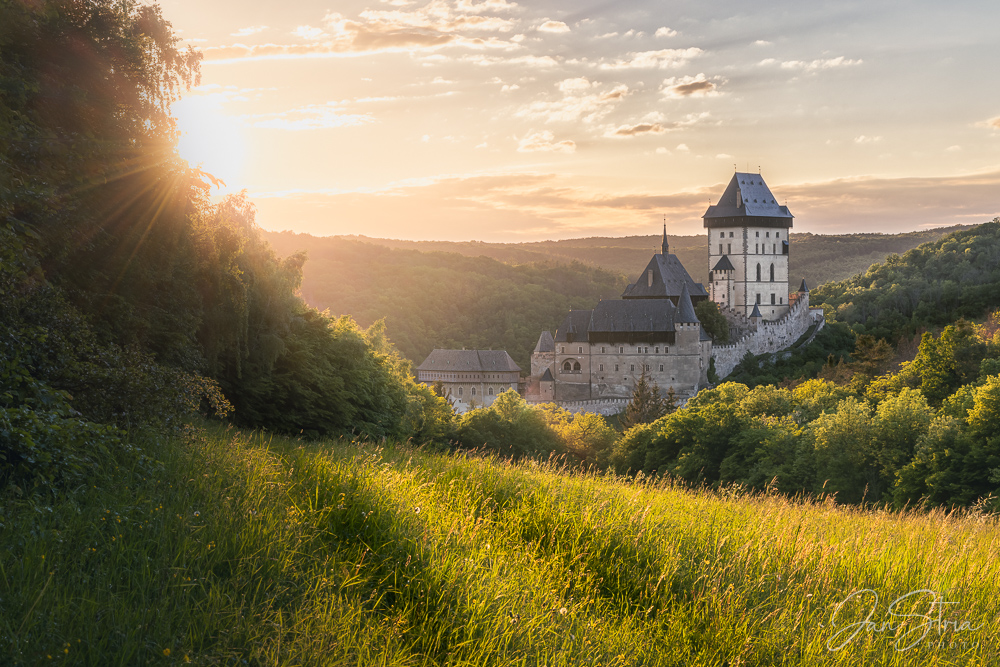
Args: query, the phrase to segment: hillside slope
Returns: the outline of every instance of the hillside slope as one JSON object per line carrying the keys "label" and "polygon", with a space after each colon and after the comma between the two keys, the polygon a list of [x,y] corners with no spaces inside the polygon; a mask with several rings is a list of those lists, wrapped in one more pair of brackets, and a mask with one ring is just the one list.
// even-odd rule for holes
{"label": "hillside slope", "polygon": [[[7,548],[0,551],[0,572],[4,572],[0,650],[7,664],[252,664],[431,666],[436,665],[838,665],[994,665],[1000,658],[1000,602],[994,592],[1000,571],[994,544],[997,520],[978,515],[894,513],[803,503],[778,496],[717,495],[662,483],[569,472],[550,462],[515,465],[491,459],[431,454],[410,448],[330,441],[314,444],[221,430],[185,443],[172,440],[155,453],[155,471],[127,462],[104,482],[43,506],[9,502],[2,517]],[[867,617],[877,624],[893,621],[893,631],[850,632]],[[886,607],[897,599],[896,613],[914,616],[893,618]]]}

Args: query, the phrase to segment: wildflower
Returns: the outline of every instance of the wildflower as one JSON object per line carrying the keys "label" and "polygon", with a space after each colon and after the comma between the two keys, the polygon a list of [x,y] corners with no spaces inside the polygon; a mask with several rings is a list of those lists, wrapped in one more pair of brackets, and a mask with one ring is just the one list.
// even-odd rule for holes
{"label": "wildflower", "polygon": [[559,609],[559,614],[562,615],[566,615],[568,612],[567,608],[565,607],[563,607]]}
{"label": "wildflower", "polygon": [[163,655],[165,656],[169,656],[170,654],[171,653],[169,648],[165,648],[163,651]]}
{"label": "wildflower", "polygon": [[200,516],[200,512],[195,510],[194,515],[196,517]]}
{"label": "wildflower", "polygon": [[421,510],[421,509],[418,505],[414,510],[416,514],[419,514]]}

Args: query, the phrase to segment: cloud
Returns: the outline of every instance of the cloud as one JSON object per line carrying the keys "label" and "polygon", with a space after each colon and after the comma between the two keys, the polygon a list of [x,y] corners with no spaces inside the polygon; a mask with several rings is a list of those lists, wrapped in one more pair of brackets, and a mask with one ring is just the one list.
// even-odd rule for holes
{"label": "cloud", "polygon": [[242,28],[230,34],[231,36],[240,37],[244,37],[256,34],[268,29],[268,26],[252,26],[248,27]]}
{"label": "cloud", "polygon": [[627,54],[626,58],[600,64],[599,68],[603,70],[650,69],[665,69],[679,67],[703,53],[702,49],[695,47],[684,49],[666,49],[654,51],[635,52]]}
{"label": "cloud", "polygon": [[411,10],[397,8],[385,10],[366,9],[355,19],[332,11],[323,18],[324,29],[306,25],[298,27],[293,34],[313,42],[309,44],[270,44],[251,46],[240,44],[203,49],[207,62],[228,62],[245,59],[327,57],[372,52],[399,51],[407,52],[433,50],[448,46],[460,46],[479,49],[489,48],[509,50],[520,47],[494,36],[483,38],[481,33],[508,33],[517,24],[517,20],[483,13],[489,9],[503,8],[508,11],[514,4],[489,0],[475,4],[459,2],[455,9],[440,0],[433,0],[427,5]]}
{"label": "cloud", "polygon": [[854,138],[854,143],[858,144],[862,144],[877,143],[882,141],[883,137],[881,136],[871,136],[861,135]]}
{"label": "cloud", "polygon": [[482,13],[488,11],[516,11],[520,9],[516,3],[505,0],[485,0],[477,3],[472,0],[457,0],[455,7],[457,11],[471,13]]}
{"label": "cloud", "polygon": [[520,139],[518,147],[518,152],[535,152],[540,151],[573,153],[576,149],[576,143],[570,140],[555,141],[553,133],[547,130],[541,132],[531,133]]}
{"label": "cloud", "polygon": [[547,20],[536,29],[540,32],[557,33],[565,33],[570,31],[569,26],[563,22],[551,20]]}
{"label": "cloud", "polygon": [[306,25],[302,25],[297,27],[292,33],[292,34],[307,40],[314,41],[326,35],[322,29]]}
{"label": "cloud", "polygon": [[612,137],[633,137],[645,134],[662,134],[668,130],[659,123],[651,123],[647,122],[630,125],[623,125],[606,133],[605,136]]}
{"label": "cloud", "polygon": [[719,94],[715,83],[706,79],[702,72],[695,76],[673,77],[664,80],[660,90],[666,98],[702,97],[715,96]]}
{"label": "cloud", "polygon": [[979,124],[989,128],[1000,130],[1000,115],[982,122]]}
{"label": "cloud", "polygon": [[261,114],[244,116],[240,119],[250,126],[267,129],[275,129],[289,131],[300,131],[326,129],[362,125],[372,121],[372,117],[367,114],[345,114],[340,112],[338,103],[329,103],[325,105],[309,105],[277,113]]}
{"label": "cloud", "polygon": [[593,85],[587,78],[583,77],[566,79],[558,83],[557,86],[559,90],[565,93],[575,92],[579,91],[586,90]]}
{"label": "cloud", "polygon": [[[781,69],[802,71],[808,73],[812,73],[821,70],[825,70],[843,67],[857,66],[863,64],[863,59],[848,59],[843,56],[839,56],[835,58],[823,59],[818,59],[810,61],[793,60],[780,62]],[[769,66],[779,62],[773,58],[767,58],[757,63],[761,66]]]}
{"label": "cloud", "polygon": [[959,145],[953,145],[948,147],[944,150],[947,152],[960,152],[963,148]]}
{"label": "cloud", "polygon": [[773,44],[773,42],[765,40],[756,40],[750,45],[755,46],[769,46]]}
{"label": "cloud", "polygon": [[586,123],[592,122],[606,115],[623,99],[628,95],[629,90],[626,85],[618,85],[610,90],[586,95],[565,94],[561,99],[550,101],[535,101],[521,108],[515,112],[515,116],[531,118],[542,118],[546,123],[555,122],[572,122],[581,120]]}
{"label": "cloud", "polygon": [[668,27],[664,26],[659,28],[655,32],[655,37],[672,37],[678,35],[677,31]]}

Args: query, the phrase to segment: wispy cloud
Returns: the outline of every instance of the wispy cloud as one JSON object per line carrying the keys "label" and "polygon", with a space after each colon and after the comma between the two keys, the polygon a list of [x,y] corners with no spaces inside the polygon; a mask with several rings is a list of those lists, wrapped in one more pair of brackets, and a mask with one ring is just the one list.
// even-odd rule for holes
{"label": "wispy cloud", "polygon": [[654,69],[664,69],[680,67],[703,53],[702,49],[694,47],[683,49],[666,49],[653,51],[633,52],[611,62],[603,62],[598,67],[603,70]]}
{"label": "wispy cloud", "polygon": [[1000,115],[982,122],[981,125],[994,129],[1000,130]]}
{"label": "wispy cloud", "polygon": [[302,131],[326,129],[362,125],[372,121],[372,117],[368,114],[350,114],[342,113],[338,103],[331,103],[324,105],[309,105],[277,113],[260,114],[245,116],[240,119],[248,125],[259,128],[292,131]]}
{"label": "wispy cloud", "polygon": [[520,152],[539,152],[537,151],[572,153],[576,151],[576,144],[571,140],[566,140],[556,141],[554,135],[551,131],[546,131],[531,133],[520,139],[517,150]]}
{"label": "wispy cloud", "polygon": [[883,136],[874,136],[860,135],[854,138],[854,143],[859,144],[864,144],[877,143],[883,140]]}
{"label": "wispy cloud", "polygon": [[570,29],[568,25],[560,21],[547,20],[537,27],[538,32],[558,33],[566,33],[570,31]]}
{"label": "wispy cloud", "polygon": [[649,134],[662,134],[668,130],[659,123],[651,123],[647,122],[630,125],[623,125],[604,134],[608,137],[626,138]]}
{"label": "wispy cloud", "polygon": [[777,65],[782,69],[800,71],[807,73],[811,73],[822,70],[856,66],[863,64],[863,59],[849,59],[839,55],[838,57],[825,59],[817,59],[809,61],[795,60],[783,61],[779,61],[773,58],[769,58],[762,60],[758,63],[761,66],[768,66]]}
{"label": "wispy cloud", "polygon": [[[586,123],[592,122],[606,115],[623,99],[629,94],[627,85],[619,85],[606,91],[587,94],[575,94],[587,88],[571,87],[565,90],[561,87],[565,82],[558,84],[565,94],[561,99],[549,101],[535,101],[517,110],[514,116],[532,118],[543,118],[546,123],[582,121]],[[586,81],[578,79],[573,81]]]}
{"label": "wispy cloud", "polygon": [[231,33],[231,36],[240,37],[244,37],[253,35],[261,32],[268,29],[268,26],[252,26],[239,29],[235,32]]}
{"label": "wispy cloud", "polygon": [[[718,95],[717,84],[707,79],[702,72],[695,76],[673,77],[664,80],[660,90],[664,96],[670,98],[703,97],[714,96]],[[714,77],[717,81],[720,77]]]}

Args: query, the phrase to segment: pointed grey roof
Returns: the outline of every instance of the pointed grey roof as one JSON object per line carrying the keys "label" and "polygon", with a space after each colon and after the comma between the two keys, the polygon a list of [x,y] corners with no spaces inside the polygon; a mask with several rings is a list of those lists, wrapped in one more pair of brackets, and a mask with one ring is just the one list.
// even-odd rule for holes
{"label": "pointed grey roof", "polygon": [[[668,298],[675,300],[680,296],[683,286],[687,286],[690,295],[699,301],[707,297],[707,292],[702,284],[694,282],[675,254],[655,254],[636,282],[627,288],[622,295],[622,299],[661,298]],[[648,278],[652,270],[652,281]]]}
{"label": "pointed grey roof", "polygon": [[763,317],[761,313],[757,304],[755,302],[753,310],[750,316],[750,318],[756,318],[763,319]]}
{"label": "pointed grey roof", "polygon": [[519,372],[520,368],[505,350],[457,350],[435,349],[428,356],[417,368],[417,370],[428,371],[469,372],[494,372],[498,371]]}
{"label": "pointed grey roof", "polygon": [[735,271],[735,268],[729,259],[727,255],[723,255],[712,270],[713,271]]}
{"label": "pointed grey roof", "polygon": [[663,235],[661,245],[661,254],[666,255],[669,253],[669,246],[666,231],[666,226],[664,222],[663,231]]}
{"label": "pointed grey roof", "polygon": [[675,315],[675,322],[680,323],[700,323],[693,306],[686,283],[682,289],[678,302],[677,312]]}
{"label": "pointed grey roof", "polygon": [[546,368],[540,379],[541,382],[553,382],[554,378],[549,368]]}
{"label": "pointed grey roof", "polygon": [[709,334],[708,335],[703,326],[700,329],[700,341],[711,341],[713,340]]}
{"label": "pointed grey roof", "polygon": [[711,205],[703,216],[705,227],[744,225],[781,227],[792,227],[793,216],[787,207],[779,204],[760,174],[736,172],[716,205]]}
{"label": "pointed grey roof", "polygon": [[800,285],[798,292],[802,293],[807,292],[809,292],[805,279],[803,278]]}
{"label": "pointed grey roof", "polygon": [[551,352],[555,351],[554,339],[550,331],[543,331],[540,336],[538,341],[534,349],[534,353]]}

